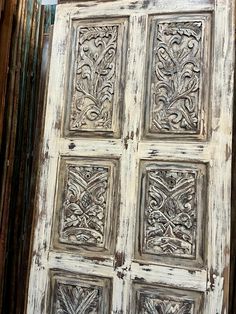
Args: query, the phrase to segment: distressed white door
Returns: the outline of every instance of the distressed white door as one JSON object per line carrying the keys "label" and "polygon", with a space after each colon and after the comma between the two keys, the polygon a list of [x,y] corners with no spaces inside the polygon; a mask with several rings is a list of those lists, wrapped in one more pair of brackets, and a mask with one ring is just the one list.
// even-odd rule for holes
{"label": "distressed white door", "polygon": [[227,313],[229,268],[231,140],[232,123],[233,51],[234,43],[233,0],[176,0],[124,1],[90,1],[58,5],[53,40],[42,161],[28,298],[28,313],[131,313],[206,314]]}

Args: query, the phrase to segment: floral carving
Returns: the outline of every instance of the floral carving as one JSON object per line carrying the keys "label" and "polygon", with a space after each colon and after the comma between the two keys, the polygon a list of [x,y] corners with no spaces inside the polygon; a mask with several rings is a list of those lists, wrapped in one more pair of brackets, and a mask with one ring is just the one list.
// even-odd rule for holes
{"label": "floral carving", "polygon": [[93,287],[83,287],[83,286],[58,283],[56,294],[56,314],[82,314],[99,313],[99,300],[101,293],[101,288]]}
{"label": "floral carving", "polygon": [[192,301],[182,300],[176,300],[173,298],[166,297],[164,298],[162,297],[142,295],[140,299],[140,309],[139,313],[142,314],[193,314],[194,305]]}
{"label": "floral carving", "polygon": [[200,108],[200,80],[201,76],[202,26],[202,22],[198,21],[192,22],[183,22],[157,23],[154,41],[154,54],[152,67],[151,92],[151,122],[150,131],[153,133],[198,133],[200,120],[199,114]]}
{"label": "floral carving", "polygon": [[65,192],[65,198],[63,204],[61,222],[61,232],[60,236],[62,241],[72,242],[79,244],[95,245],[100,247],[104,247],[104,229],[107,207],[108,184],[109,168],[107,167],[93,166],[68,165],[67,168],[68,177]]}
{"label": "floral carving", "polygon": [[196,178],[197,174],[195,170],[170,169],[147,170],[146,196],[144,212],[144,234],[143,251],[148,253],[192,258],[196,252],[195,243],[197,218],[196,207]]}
{"label": "floral carving", "polygon": [[70,130],[99,130],[112,131],[113,102],[114,98],[116,82],[117,52],[118,26],[90,26],[88,27],[79,27],[78,32],[78,52],[74,82],[74,88],[70,126]]}

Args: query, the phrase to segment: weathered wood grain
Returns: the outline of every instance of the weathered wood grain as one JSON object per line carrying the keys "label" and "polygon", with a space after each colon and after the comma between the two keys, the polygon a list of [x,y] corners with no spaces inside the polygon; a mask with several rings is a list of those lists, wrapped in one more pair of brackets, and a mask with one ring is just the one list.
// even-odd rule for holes
{"label": "weathered wood grain", "polygon": [[11,188],[15,146],[16,130],[17,105],[12,97],[10,100],[8,95],[14,92],[13,74],[9,70],[9,64],[11,64],[12,58],[11,47],[12,37],[14,33],[14,19],[16,12],[16,0],[6,2],[2,0],[0,3],[0,44],[2,48],[0,54],[0,71],[1,75],[0,84],[0,312],[2,307],[4,292],[4,279],[6,267],[6,260],[8,237],[8,228],[10,219],[9,210]]}
{"label": "weathered wood grain", "polygon": [[[113,288],[108,297],[112,301],[110,313],[129,313],[134,301],[140,302],[137,313],[145,310],[153,312],[168,305],[174,313],[227,313],[228,301],[230,222],[232,111],[234,54],[234,5],[229,1],[190,1],[180,0],[173,3],[158,0],[148,2],[110,1],[92,1],[58,5],[53,41],[45,125],[42,163],[37,207],[38,213],[36,221],[28,301],[28,313],[37,313],[60,312],[62,290],[65,297],[73,290],[73,298],[66,304],[74,309],[78,307],[80,278],[87,274],[91,280],[106,278],[113,281]],[[107,110],[103,120],[104,98],[108,101],[106,110],[114,104],[113,91],[98,101],[90,91],[96,86],[86,87],[92,76],[97,76],[97,82],[108,74],[112,77],[111,68],[116,69],[113,57],[116,52],[116,41],[112,41],[112,55],[104,55],[104,73],[94,69],[94,61],[101,62],[96,46],[102,49],[107,46],[115,31],[112,27],[122,19],[128,22],[128,35],[122,39],[127,41],[122,52],[126,66],[122,91],[124,95],[120,118],[121,132],[115,139],[103,139],[99,129],[106,124],[111,111]],[[117,169],[119,180],[115,185],[119,202],[111,201],[110,207],[117,211],[118,218],[115,250],[109,256],[105,253],[94,256],[90,251],[92,247],[88,235],[81,241],[81,226],[91,231],[88,216],[95,201],[90,222],[94,222],[101,204],[106,203],[104,182],[108,182],[104,160],[120,160]],[[157,135],[150,139],[145,136],[144,120],[150,103],[146,101],[147,86],[151,81],[154,101],[168,103],[174,92],[178,107],[173,109],[167,118],[171,132],[164,138]],[[73,133],[73,137],[64,131],[68,128],[68,110],[72,102],[79,114],[86,108],[92,108],[83,124],[89,134]],[[67,171],[63,170],[63,160],[70,159],[79,163],[88,163],[87,168],[73,169],[73,178],[68,176],[65,187],[64,182]],[[160,42],[160,47],[154,48],[153,55],[160,53],[157,63],[153,63],[148,52],[148,37],[153,32]],[[94,171],[98,177],[103,176],[97,182],[101,188],[99,200],[87,187]],[[66,229],[73,232],[70,241],[74,241],[73,249],[68,245],[54,246],[60,239],[60,232]],[[73,85],[70,77],[79,75],[79,94],[68,103],[68,91]],[[57,269],[62,273],[63,287],[53,286],[50,273]],[[146,74],[150,61],[163,82],[148,80]],[[93,301],[87,305],[96,307],[97,293],[92,286],[85,289],[83,300],[89,295]],[[185,131],[187,120],[201,137],[195,138],[188,133],[180,136],[178,130]],[[88,36],[83,45],[78,43],[73,35],[74,27]],[[146,174],[141,165],[147,165],[152,180],[149,186],[142,184]],[[71,71],[71,49],[77,57],[76,70]],[[93,228],[93,232],[101,230],[102,213]],[[195,117],[209,127],[194,128]],[[165,35],[173,44],[173,49],[165,50]],[[163,23],[169,27],[164,26],[163,35],[152,29]],[[161,109],[154,106],[149,108],[151,118]],[[53,222],[55,217],[63,220],[62,228]],[[175,61],[176,56],[181,59],[182,70]],[[70,282],[70,276],[75,276],[74,286]],[[82,189],[82,176],[87,173]],[[166,110],[160,112],[166,118]],[[145,232],[148,226],[149,239]],[[199,51],[200,36],[202,45]],[[112,80],[108,85],[113,88]],[[83,220],[80,215],[87,215]],[[205,97],[201,97],[203,89]],[[99,126],[95,121],[99,118]]]}
{"label": "weathered wood grain", "polygon": [[[34,148],[35,138],[40,135],[35,131],[41,129],[40,122],[35,128],[37,118],[40,120],[42,106],[39,110],[37,99],[39,83],[39,66],[41,58],[41,37],[44,27],[42,18],[42,28],[40,21],[41,5],[36,1],[31,1],[19,0],[14,8],[13,29],[11,40],[10,59],[8,71],[8,78],[1,83],[7,84],[6,102],[7,104],[7,113],[5,117],[6,123],[4,130],[4,138],[6,142],[6,155],[0,156],[5,158],[5,165],[6,174],[2,171],[0,175],[6,175],[6,180],[2,186],[4,197],[1,198],[4,208],[4,218],[1,223],[1,240],[3,239],[4,248],[3,257],[6,261],[5,266],[4,279],[1,275],[1,285],[4,285],[3,307],[2,313],[23,313],[25,304],[24,305],[27,288],[27,272],[33,209],[33,206],[30,205],[33,197],[33,187],[37,171],[32,170],[32,154],[37,159],[37,148],[39,137],[36,139],[37,144]],[[12,17],[9,13],[7,19],[8,23],[12,23]],[[11,6],[14,1],[8,1],[4,3]],[[2,49],[2,54],[8,50]],[[5,42],[2,47],[7,48]],[[2,162],[0,166],[4,166]],[[1,263],[1,267],[5,264]]]}
{"label": "weathered wood grain", "polygon": [[[231,231],[230,262],[230,274],[229,278],[230,286],[229,309],[229,313],[233,313],[234,309],[236,306],[236,287],[235,283],[236,269],[236,230],[235,225],[236,227],[236,201],[235,197],[236,191],[236,117],[235,112],[236,100],[235,96],[234,94],[233,110],[233,131],[232,154],[232,191],[231,196],[232,194],[231,201],[232,206],[231,211]],[[235,83],[236,71],[234,74],[234,93],[235,95]]]}

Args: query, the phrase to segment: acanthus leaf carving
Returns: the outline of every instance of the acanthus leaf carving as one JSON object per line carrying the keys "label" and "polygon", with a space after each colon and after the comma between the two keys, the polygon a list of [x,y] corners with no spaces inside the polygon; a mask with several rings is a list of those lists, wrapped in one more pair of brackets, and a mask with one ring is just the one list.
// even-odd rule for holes
{"label": "acanthus leaf carving", "polygon": [[70,130],[99,130],[112,131],[112,125],[114,98],[116,83],[117,61],[117,53],[118,27],[117,25],[112,25],[108,26],[98,26],[78,27],[78,52],[74,82],[74,90],[72,104],[72,109],[70,121]]}
{"label": "acanthus leaf carving", "polygon": [[154,40],[151,88],[151,102],[150,131],[153,133],[170,133],[195,134],[199,133],[200,127],[200,101],[200,83],[202,71],[202,21],[193,21],[189,22],[156,22],[156,31]]}
{"label": "acanthus leaf carving", "polygon": [[175,256],[193,258],[196,253],[196,236],[197,222],[196,185],[197,171],[191,170],[161,168],[147,171],[146,176],[147,180],[146,187],[146,196],[144,208],[144,234],[143,251],[152,254]]}
{"label": "acanthus leaf carving", "polygon": [[60,226],[60,237],[63,243],[65,241],[71,243],[93,245],[100,247],[104,247],[105,236],[104,232],[106,215],[108,203],[107,199],[109,186],[108,188],[109,167],[98,166],[94,165],[67,165],[67,180],[65,190],[65,198],[63,202]]}
{"label": "acanthus leaf carving", "polygon": [[140,314],[193,314],[193,310],[194,306],[193,301],[181,300],[166,296],[166,297],[157,296],[153,295],[149,296],[144,294],[141,295],[140,304]]}
{"label": "acanthus leaf carving", "polygon": [[84,287],[79,285],[67,284],[58,283],[56,295],[56,314],[66,314],[95,313],[99,313],[99,299],[101,295],[101,288],[97,287]]}

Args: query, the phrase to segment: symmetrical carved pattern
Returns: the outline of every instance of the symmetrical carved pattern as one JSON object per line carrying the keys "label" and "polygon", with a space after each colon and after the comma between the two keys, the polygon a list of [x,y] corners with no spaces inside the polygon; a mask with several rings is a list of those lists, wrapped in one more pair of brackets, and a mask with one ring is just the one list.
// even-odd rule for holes
{"label": "symmetrical carved pattern", "polygon": [[194,21],[190,22],[156,22],[155,27],[153,46],[153,61],[151,71],[151,89],[150,102],[151,100],[150,129],[151,133],[179,133],[186,134],[191,133],[195,134],[199,132],[200,116],[200,83],[202,68],[201,60],[202,48],[202,21]]}
{"label": "symmetrical carved pattern", "polygon": [[197,204],[196,203],[196,186],[197,170],[172,169],[166,168],[160,168],[158,169],[148,170],[146,174],[146,197],[144,205],[144,227],[143,252],[154,254],[166,255],[193,258],[196,253]]}
{"label": "symmetrical carved pattern", "polygon": [[56,296],[56,311],[53,313],[60,314],[77,314],[82,313],[86,314],[93,313],[99,313],[99,299],[101,298],[102,292],[101,287],[86,287],[74,284],[66,284],[58,283],[57,287]]}
{"label": "symmetrical carved pattern", "polygon": [[109,167],[85,165],[69,165],[67,167],[67,176],[65,192],[65,197],[61,211],[60,236],[62,242],[72,242],[78,244],[94,245],[100,247],[104,246],[104,228],[108,203],[109,183],[108,185],[109,171]]}
{"label": "symmetrical carved pattern", "polygon": [[158,296],[141,294],[140,301],[139,313],[142,314],[193,314],[194,307],[194,303],[192,301],[186,300],[182,300],[173,298],[166,296],[167,297]]}
{"label": "symmetrical carved pattern", "polygon": [[113,105],[116,83],[117,59],[117,48],[118,32],[119,26],[98,26],[78,27],[78,52],[74,82],[74,88],[71,114],[70,121],[70,130],[99,130],[112,131]]}

